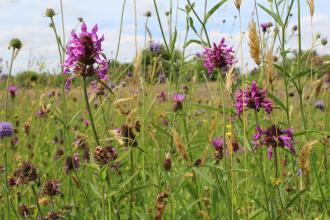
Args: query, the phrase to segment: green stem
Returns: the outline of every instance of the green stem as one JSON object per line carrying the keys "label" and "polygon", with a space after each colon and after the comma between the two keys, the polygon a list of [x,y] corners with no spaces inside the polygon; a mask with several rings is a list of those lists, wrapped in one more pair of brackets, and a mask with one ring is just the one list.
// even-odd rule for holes
{"label": "green stem", "polygon": [[87,92],[86,77],[83,77],[83,87],[85,102],[89,116],[91,123],[92,128],[94,137],[96,142],[99,147],[100,145],[100,144],[96,130],[92,114],[90,106]]}
{"label": "green stem", "polygon": [[36,205],[39,213],[41,217],[41,219],[44,219],[43,216],[40,205],[39,206],[38,196],[35,189],[34,185],[31,185],[33,193],[35,197],[36,201]]}

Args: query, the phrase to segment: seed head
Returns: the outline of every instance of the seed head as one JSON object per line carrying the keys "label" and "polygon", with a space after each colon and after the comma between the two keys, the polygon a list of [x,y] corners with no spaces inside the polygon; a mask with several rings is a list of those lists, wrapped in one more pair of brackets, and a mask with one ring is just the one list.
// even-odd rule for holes
{"label": "seed head", "polygon": [[45,12],[45,16],[51,18],[55,16],[56,14],[54,10],[55,9],[49,8],[47,8]]}
{"label": "seed head", "polygon": [[10,41],[9,45],[9,49],[11,48],[19,50],[22,48],[22,41],[21,43],[20,39],[16,38],[14,38]]}
{"label": "seed head", "polygon": [[322,40],[321,38],[321,44],[324,46],[326,46],[328,42],[327,38],[323,38]]}

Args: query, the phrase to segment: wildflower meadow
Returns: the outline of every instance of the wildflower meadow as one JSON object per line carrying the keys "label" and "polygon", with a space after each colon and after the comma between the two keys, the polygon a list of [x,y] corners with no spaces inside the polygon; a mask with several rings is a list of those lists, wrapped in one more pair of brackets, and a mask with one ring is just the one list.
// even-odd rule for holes
{"label": "wildflower meadow", "polygon": [[[222,219],[307,219],[330,220],[330,160],[330,54],[327,38],[330,28],[320,29],[322,15],[317,11],[330,4],[312,0],[143,0],[110,0],[119,10],[114,14],[92,13],[93,9],[104,7],[98,0],[76,2],[89,9],[83,13],[70,9],[69,1],[53,0],[34,17],[49,25],[32,28],[45,30],[42,36],[32,35],[22,27],[22,38],[12,33],[6,45],[0,44],[4,53],[0,55],[0,219],[80,220],[87,219],[154,219],[158,220],[201,219],[209,220]],[[33,50],[27,39],[32,38],[40,43],[39,50],[48,35],[52,42],[44,44],[51,49],[34,61],[24,56],[24,51]],[[110,38],[106,24],[116,26]],[[30,0],[29,7],[36,7],[39,3]],[[6,1],[15,4],[25,4],[20,1]],[[123,49],[129,58],[122,59]]]}

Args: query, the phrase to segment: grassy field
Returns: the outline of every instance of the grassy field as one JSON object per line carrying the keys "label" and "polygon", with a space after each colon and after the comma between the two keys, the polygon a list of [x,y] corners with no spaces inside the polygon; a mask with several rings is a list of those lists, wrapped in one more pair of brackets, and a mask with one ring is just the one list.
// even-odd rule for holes
{"label": "grassy field", "polygon": [[[246,31],[242,30],[241,0],[234,0],[235,21],[239,21],[239,39],[232,48],[223,37],[211,42],[207,28],[211,17],[230,1],[222,0],[211,7],[206,0],[204,8],[187,0],[185,7],[173,8],[163,16],[159,14],[158,1],[153,0],[154,20],[159,26],[157,30],[149,30],[148,22],[152,15],[149,11],[145,13],[144,48],[137,50],[137,30],[135,30],[135,59],[128,63],[120,63],[117,58],[121,43],[121,36],[126,0],[123,0],[118,45],[115,57],[107,58],[103,49],[104,39],[97,26],[88,26],[81,17],[76,28],[66,40],[63,6],[61,0],[59,13],[50,8],[45,11],[45,19],[49,19],[58,51],[58,74],[40,74],[30,71],[14,74],[15,62],[25,44],[15,37],[9,43],[11,58],[7,63],[9,73],[0,75],[0,147],[2,155],[0,162],[0,219],[38,219],[42,220],[65,219],[157,219],[179,220],[202,219],[208,220],[223,219],[285,219],[330,219],[329,159],[330,121],[330,57],[316,53],[318,48],[327,44],[327,39],[318,34],[312,40],[311,48],[302,50],[301,1],[271,1],[261,4],[254,1],[252,18]],[[172,23],[172,10],[185,16],[185,37],[179,45],[176,24]],[[202,50],[196,55],[187,54],[186,49],[192,44],[198,44]],[[313,22],[314,0],[308,0],[306,6]],[[271,22],[259,23],[260,10],[267,15]],[[244,63],[247,59],[253,62],[254,70],[246,69]],[[164,42],[158,43],[151,38],[156,31]],[[243,42],[247,38],[250,53],[244,54]],[[61,16],[60,22],[53,19]],[[166,18],[168,27],[163,27]]]}

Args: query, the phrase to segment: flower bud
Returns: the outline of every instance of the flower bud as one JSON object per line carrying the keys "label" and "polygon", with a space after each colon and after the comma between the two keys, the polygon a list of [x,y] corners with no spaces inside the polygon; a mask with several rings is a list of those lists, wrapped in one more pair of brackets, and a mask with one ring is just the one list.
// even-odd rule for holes
{"label": "flower bud", "polygon": [[326,46],[328,42],[327,38],[323,38],[322,40],[321,38],[321,44],[324,46]]}
{"label": "flower bud", "polygon": [[22,48],[22,42],[17,38],[15,38],[11,40],[9,44],[9,49],[11,48],[19,50]]}
{"label": "flower bud", "polygon": [[171,170],[172,164],[172,159],[170,155],[170,153],[166,153],[164,163],[164,169],[168,171]]}
{"label": "flower bud", "polygon": [[49,8],[47,10],[46,8],[45,15],[45,16],[51,18],[55,16],[56,14],[54,10],[55,9]]}

